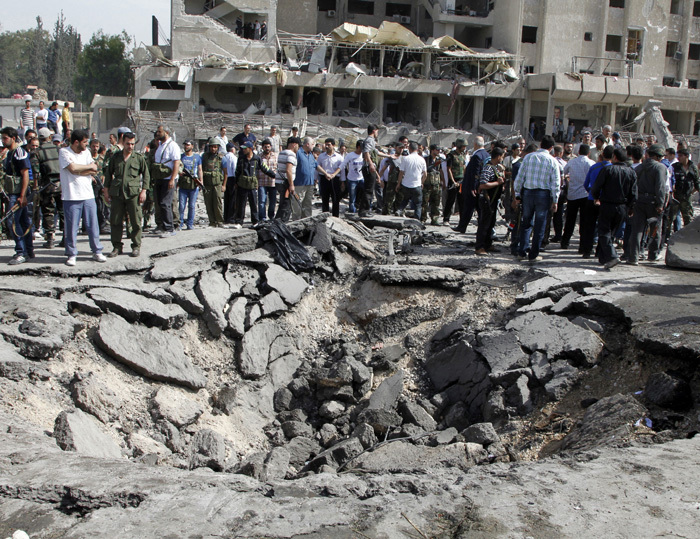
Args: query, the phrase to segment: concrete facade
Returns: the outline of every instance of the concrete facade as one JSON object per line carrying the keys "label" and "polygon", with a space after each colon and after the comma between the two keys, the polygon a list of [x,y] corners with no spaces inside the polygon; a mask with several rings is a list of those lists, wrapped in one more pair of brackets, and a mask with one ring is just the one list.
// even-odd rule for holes
{"label": "concrete facade", "polygon": [[[310,113],[330,116],[378,113],[383,121],[430,122],[437,128],[449,127],[476,130],[483,124],[509,124],[525,133],[533,121],[551,132],[557,124],[565,132],[571,123],[577,132],[586,125],[597,129],[608,122],[618,128],[629,127],[648,99],[660,99],[665,117],[674,132],[695,134],[700,102],[700,17],[693,17],[694,0],[515,0],[406,0],[367,2],[360,0],[223,0],[172,0],[172,61],[186,63],[213,55],[259,63],[285,61],[290,31],[298,36],[290,50],[308,54],[323,41],[315,34],[325,34],[345,21],[378,27],[384,20],[400,22],[426,41],[431,36],[451,35],[469,47],[501,49],[512,55],[511,65],[519,72],[520,80],[495,84],[478,81],[479,71],[459,80],[464,81],[453,104],[453,79],[441,75],[437,54],[396,47],[384,49],[327,44],[325,70],[315,74],[298,68],[285,69],[285,81],[278,73],[255,69],[238,69],[196,66],[190,87],[178,81],[178,67],[137,67],[134,108],[143,110],[244,112],[253,102],[269,113],[290,112],[299,105],[307,107]],[[246,40],[234,34],[235,20],[240,15],[246,20],[267,20],[269,37],[263,41]],[[410,60],[424,63],[419,72],[430,77],[392,76],[392,66],[405,66]],[[347,61],[368,65],[369,75],[356,78],[344,72]]]}

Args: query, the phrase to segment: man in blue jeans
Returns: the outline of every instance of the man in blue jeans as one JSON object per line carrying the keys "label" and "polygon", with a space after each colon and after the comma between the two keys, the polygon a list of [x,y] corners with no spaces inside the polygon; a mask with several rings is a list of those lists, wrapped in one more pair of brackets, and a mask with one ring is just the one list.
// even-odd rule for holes
{"label": "man in blue jeans", "polygon": [[[192,230],[194,222],[195,206],[200,185],[203,185],[203,176],[202,161],[200,156],[194,152],[194,145],[192,139],[186,139],[183,145],[185,151],[181,156],[181,162],[185,171],[190,174],[182,174],[179,178],[179,210],[181,229]],[[185,209],[187,209],[187,219],[185,219]]]}
{"label": "man in blue jeans", "polygon": [[64,212],[64,229],[65,247],[67,259],[65,265],[75,267],[77,258],[77,236],[80,220],[82,218],[88,233],[90,248],[93,254],[93,260],[102,263],[106,261],[106,257],[102,253],[103,247],[100,242],[99,233],[99,223],[97,217],[97,210],[92,183],[93,178],[97,173],[97,167],[87,147],[88,143],[88,133],[83,130],[76,130],[71,133],[71,142],[70,146],[59,151],[60,178]]}
{"label": "man in blue jeans", "polygon": [[25,149],[19,145],[19,135],[16,129],[11,127],[5,127],[0,132],[3,146],[8,149],[7,155],[3,163],[3,168],[5,173],[4,188],[10,199],[9,204],[10,208],[18,204],[18,208],[8,222],[8,226],[14,226],[15,254],[9,262],[9,265],[19,265],[34,257],[32,225],[31,217],[32,213],[31,199],[29,195],[29,181],[33,178],[29,155]]}
{"label": "man in blue jeans", "polygon": [[[515,180],[514,189],[515,198],[514,207],[521,202],[522,206],[522,216],[518,254],[518,259],[533,262],[541,260],[539,256],[541,243],[544,236],[548,211],[556,212],[560,188],[561,173],[559,165],[555,159],[550,153],[555,144],[554,137],[547,135],[541,141],[540,150],[526,156],[523,160]],[[530,247],[530,233],[533,233],[532,244]]]}

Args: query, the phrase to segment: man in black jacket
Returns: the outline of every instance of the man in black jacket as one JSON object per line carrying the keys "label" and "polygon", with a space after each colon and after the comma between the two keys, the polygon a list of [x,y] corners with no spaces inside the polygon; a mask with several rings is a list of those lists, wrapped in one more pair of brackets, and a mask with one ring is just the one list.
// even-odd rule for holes
{"label": "man in black jacket", "polygon": [[598,219],[599,261],[608,270],[620,263],[612,238],[627,214],[632,215],[637,197],[637,178],[635,172],[626,163],[626,152],[619,147],[613,151],[612,165],[603,169],[596,179],[591,192],[594,198],[594,203],[600,207]]}
{"label": "man in black jacket", "polygon": [[[635,170],[637,175],[638,199],[632,221],[632,230],[630,238],[631,243],[627,263],[631,265],[638,265],[641,239],[649,219],[655,218],[660,220],[665,206],[668,192],[668,169],[660,162],[665,152],[663,146],[656,144],[652,144],[647,151],[649,157]],[[659,233],[649,239],[648,250],[648,260],[655,260],[660,248]]]}
{"label": "man in black jacket", "polygon": [[241,228],[245,215],[246,202],[250,204],[251,218],[253,225],[257,224],[258,220],[258,202],[257,198],[258,176],[258,171],[261,171],[271,178],[275,178],[275,173],[261,160],[259,156],[253,153],[253,142],[245,142],[241,147],[241,153],[238,160],[235,172],[236,186],[236,200],[234,208],[234,228]]}

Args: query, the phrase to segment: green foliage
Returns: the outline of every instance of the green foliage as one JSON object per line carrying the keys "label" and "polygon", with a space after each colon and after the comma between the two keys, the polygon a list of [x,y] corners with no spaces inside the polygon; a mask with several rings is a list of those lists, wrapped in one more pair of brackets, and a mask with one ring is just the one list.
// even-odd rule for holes
{"label": "green foliage", "polygon": [[128,49],[132,41],[125,31],[117,35],[105,35],[101,31],[93,35],[88,44],[83,49],[81,39],[76,29],[69,25],[61,11],[51,33],[44,29],[41,17],[36,18],[37,25],[34,29],[0,33],[0,97],[9,97],[16,93],[23,93],[25,86],[33,84],[46,89],[50,100],[56,99],[72,101],[78,99],[88,106],[95,93],[106,95],[126,95],[130,81],[130,66]]}
{"label": "green foliage", "polygon": [[126,50],[132,39],[124,32],[118,35],[105,35],[100,31],[92,36],[90,42],[86,45],[78,58],[74,85],[82,102],[89,105],[95,94],[119,96],[126,95],[129,87],[130,73],[130,64]]}
{"label": "green foliage", "polygon": [[76,93],[73,86],[73,81],[77,60],[81,50],[81,37],[71,25],[66,25],[65,18],[62,11],[54,25],[53,40],[53,45],[50,51],[48,69],[49,95],[54,95],[63,99],[76,100]]}

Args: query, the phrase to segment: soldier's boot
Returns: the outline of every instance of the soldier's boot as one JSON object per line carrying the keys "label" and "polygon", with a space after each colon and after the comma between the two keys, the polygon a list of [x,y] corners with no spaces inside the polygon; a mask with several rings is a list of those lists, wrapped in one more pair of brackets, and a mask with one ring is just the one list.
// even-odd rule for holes
{"label": "soldier's boot", "polygon": [[55,244],[54,243],[54,238],[53,234],[49,234],[47,233],[46,241],[44,245],[44,248],[49,249],[53,249]]}

